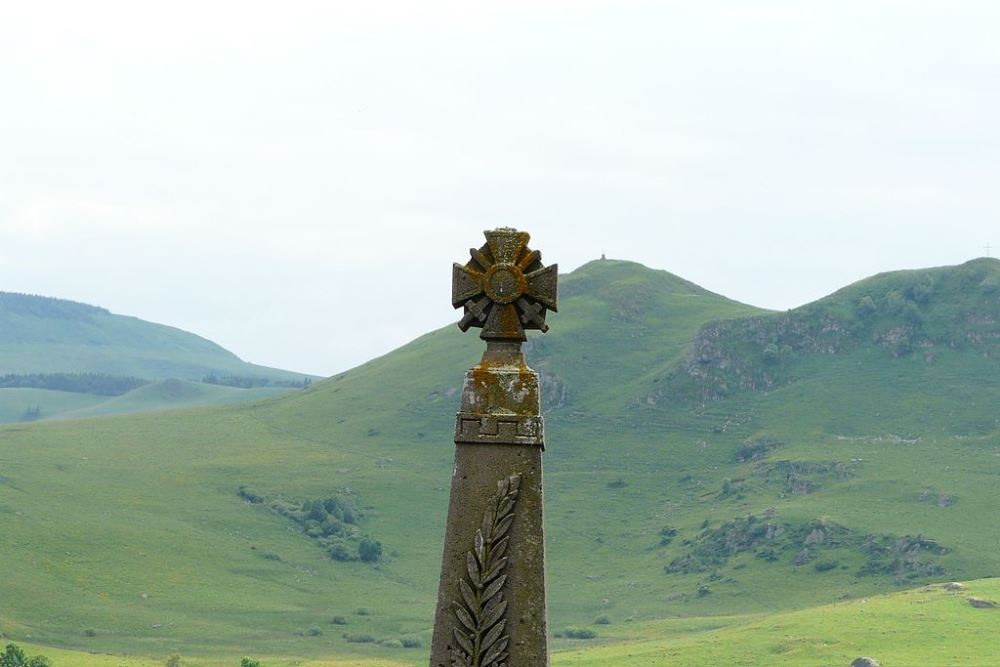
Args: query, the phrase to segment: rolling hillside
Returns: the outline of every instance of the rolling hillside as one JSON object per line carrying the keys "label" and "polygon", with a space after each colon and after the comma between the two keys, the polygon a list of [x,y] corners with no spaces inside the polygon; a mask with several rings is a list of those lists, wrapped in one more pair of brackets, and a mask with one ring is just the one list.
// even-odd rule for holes
{"label": "rolling hillside", "polygon": [[[529,362],[543,374],[547,422],[546,483],[551,627],[584,626],[603,636],[629,635],[623,628],[657,619],[779,612],[920,586],[930,581],[987,577],[999,574],[1000,385],[997,381],[1000,261],[979,260],[957,267],[875,276],[807,307],[773,314],[714,295],[675,276],[626,262],[596,261],[565,277],[552,333],[528,342]],[[403,637],[428,642],[452,453],[451,436],[459,382],[481,351],[481,341],[447,326],[367,364],[291,395],[253,403],[157,414],[11,426],[0,429],[0,515],[3,521],[0,633],[46,645],[157,656],[176,651],[198,655],[381,656],[415,665],[426,660],[420,649],[398,648]],[[383,544],[380,563],[338,562],[286,510],[345,493],[359,508],[358,530]]]}
{"label": "rolling hillside", "polygon": [[0,374],[53,373],[97,373],[153,379],[178,379],[199,380],[210,374],[292,380],[302,380],[302,374],[249,364],[213,342],[179,329],[112,313],[105,309],[71,301],[46,297],[0,292]]}
{"label": "rolling hillside", "polygon": [[19,382],[31,384],[25,377],[36,378],[36,386],[0,386],[0,421],[14,421],[135,411],[139,409],[160,409],[195,404],[208,404],[251,399],[280,392],[273,388],[241,392],[236,388],[217,384],[194,389],[183,399],[169,391],[147,389],[125,399],[126,388],[113,393],[81,387],[69,390],[51,381],[53,374],[78,376],[88,374],[145,381],[178,380],[198,382],[211,375],[224,382],[234,378],[272,384],[300,383],[311,376],[250,364],[211,341],[178,329],[112,313],[102,308],[55,298],[0,292],[0,376],[14,376]]}

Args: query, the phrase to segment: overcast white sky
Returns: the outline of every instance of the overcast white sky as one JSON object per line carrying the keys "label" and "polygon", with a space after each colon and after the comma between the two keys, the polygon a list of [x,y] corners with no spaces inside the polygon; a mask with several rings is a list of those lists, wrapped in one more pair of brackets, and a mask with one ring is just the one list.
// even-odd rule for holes
{"label": "overcast white sky", "polygon": [[569,271],[602,253],[666,269],[733,298],[771,308],[795,307],[878,271],[957,263],[982,255],[989,240],[998,248],[1000,133],[1000,3],[892,1],[685,2],[451,1],[277,2],[8,1],[0,8],[0,289],[75,299],[196,332],[257,363],[322,374],[344,370],[457,318],[450,308],[450,265],[482,242],[482,229],[508,225],[528,230],[547,261]]}

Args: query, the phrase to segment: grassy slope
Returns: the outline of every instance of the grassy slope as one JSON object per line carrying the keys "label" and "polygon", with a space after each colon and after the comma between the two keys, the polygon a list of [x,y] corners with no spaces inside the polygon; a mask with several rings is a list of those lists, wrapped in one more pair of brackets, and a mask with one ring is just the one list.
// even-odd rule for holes
{"label": "grassy slope", "polygon": [[[200,380],[209,374],[300,381],[305,375],[246,363],[213,342],[175,328],[110,313],[104,309],[64,300],[0,292],[0,374],[63,373],[96,373],[131,376],[156,380],[171,379]],[[183,398],[168,388],[153,386],[116,398],[34,389],[0,389],[0,422],[19,422],[27,408],[39,407],[43,418],[67,418],[168,408],[194,404],[209,405],[273,395],[283,392],[270,389],[246,391],[221,386],[187,385],[188,390]]]}
{"label": "grassy slope", "polygon": [[552,663],[565,667],[591,667],[627,664],[631,667],[677,667],[693,665],[728,665],[743,667],[768,667],[779,664],[793,664],[799,667],[826,667],[830,665],[849,665],[854,658],[865,656],[877,658],[884,667],[955,667],[991,667],[996,664],[998,609],[975,609],[966,601],[970,595],[1000,601],[1000,578],[969,582],[965,591],[947,592],[940,584],[894,594],[836,603],[794,612],[759,616],[659,621],[632,628],[611,630],[620,637],[608,645],[580,648],[581,642],[563,642]]}
{"label": "grassy slope", "polygon": [[[974,609],[968,602],[968,596],[1000,601],[1000,578],[966,582],[964,591],[948,592],[939,585],[776,614],[673,619],[602,627],[606,636],[599,641],[557,640],[553,647],[552,663],[558,667],[604,667],[623,664],[632,667],[686,667],[691,665],[722,664],[737,667],[771,667],[776,664],[793,664],[803,667],[847,665],[858,656],[876,657],[886,667],[920,665],[924,667],[992,667],[995,663],[997,610]],[[153,667],[162,661],[136,656],[96,654],[21,643],[28,655],[45,654],[61,667]],[[422,664],[420,660],[387,661],[383,659],[348,658],[301,661],[278,655],[259,655],[269,667],[304,665],[308,667],[390,667]],[[235,664],[233,659],[184,655],[184,663],[217,667]]]}
{"label": "grassy slope", "polygon": [[243,376],[301,380],[302,374],[249,364],[211,341],[175,328],[110,313],[104,309],[64,300],[0,292],[0,374],[15,373],[91,372],[156,379],[178,378],[199,380],[210,372]]}
{"label": "grassy slope", "polygon": [[288,393],[293,390],[286,387],[259,387],[246,389],[173,379],[169,379],[142,386],[121,396],[113,397],[97,404],[59,414],[58,419],[73,419],[98,416],[172,409],[183,407],[217,405],[261,399]]}
{"label": "grassy slope", "polygon": [[41,411],[42,417],[88,408],[106,401],[109,397],[78,393],[30,388],[0,388],[0,423],[18,422],[23,419],[26,411],[38,407]]}
{"label": "grassy slope", "polygon": [[[413,653],[344,643],[340,632],[369,632],[381,638],[429,634],[451,455],[450,436],[462,370],[476,360],[482,343],[449,327],[311,389],[264,403],[170,413],[13,427],[0,430],[0,511],[7,537],[0,545],[5,570],[0,628],[15,638],[30,634],[41,643],[160,655],[173,651],[207,654],[259,652],[310,657],[358,652],[421,662]],[[798,379],[701,403],[683,372],[689,342],[706,320],[761,314],[665,274],[622,262],[596,262],[567,277],[553,333],[528,345],[532,364],[543,372],[548,388],[546,469],[551,611],[555,629],[607,615],[616,623],[674,616],[773,611],[896,589],[894,577],[856,577],[863,555],[837,551],[838,567],[826,573],[792,565],[789,553],[773,564],[742,554],[712,572],[666,575],[663,568],[709,525],[773,508],[779,521],[797,522],[827,516],[857,532],[930,534],[952,550],[940,559],[950,575],[968,578],[1000,573],[995,520],[998,452],[996,362],[974,349],[945,347],[930,364],[923,355],[894,356],[882,346],[861,345],[823,356],[804,347],[783,361]],[[366,530],[383,542],[390,557],[379,567],[332,562],[281,519],[240,501],[234,490],[241,484],[300,500],[349,485],[375,510]],[[843,462],[852,465],[853,478],[820,480],[811,494],[788,494],[733,457],[745,438],[764,435],[784,442],[769,460]],[[926,488],[958,497],[950,508],[918,500]],[[680,531],[673,545],[659,548],[657,531],[667,523]],[[737,494],[718,496],[724,479],[740,479]],[[747,369],[755,366],[756,339],[745,344]],[[347,629],[324,623],[334,613],[349,617]],[[317,638],[293,634],[312,625],[324,630]],[[373,615],[352,614],[358,606],[372,607]],[[694,594],[700,584],[712,587],[709,595]]]}
{"label": "grassy slope", "polygon": [[216,405],[264,398],[284,394],[294,390],[283,387],[261,387],[246,389],[179,380],[163,380],[136,389],[121,396],[111,397],[51,390],[0,388],[0,423],[21,422],[27,409],[40,408],[42,419],[74,419],[87,417],[158,410],[164,410],[197,405]]}

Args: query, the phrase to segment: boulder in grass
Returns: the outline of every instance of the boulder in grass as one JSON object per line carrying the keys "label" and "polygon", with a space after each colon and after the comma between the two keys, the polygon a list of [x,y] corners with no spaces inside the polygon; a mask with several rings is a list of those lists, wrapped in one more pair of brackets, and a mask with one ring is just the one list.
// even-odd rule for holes
{"label": "boulder in grass", "polygon": [[949,591],[959,591],[964,590],[965,586],[961,583],[957,582],[949,582],[944,585],[944,588]]}
{"label": "boulder in grass", "polygon": [[969,604],[975,608],[982,609],[989,609],[996,608],[998,604],[994,601],[975,597],[969,597],[968,600]]}
{"label": "boulder in grass", "polygon": [[880,663],[873,658],[867,657],[860,657],[851,662],[851,667],[880,667]]}

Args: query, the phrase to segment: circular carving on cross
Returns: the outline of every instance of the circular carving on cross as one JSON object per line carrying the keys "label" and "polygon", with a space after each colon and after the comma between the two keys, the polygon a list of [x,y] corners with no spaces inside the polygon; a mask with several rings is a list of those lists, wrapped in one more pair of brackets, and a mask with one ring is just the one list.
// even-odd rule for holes
{"label": "circular carving on cross", "polygon": [[501,228],[484,232],[487,242],[481,249],[470,249],[471,259],[466,265],[454,264],[452,301],[454,308],[464,308],[464,314],[458,325],[464,332],[473,327],[482,328],[481,339],[525,341],[525,330],[534,329],[545,332],[549,329],[544,319],[548,310],[557,311],[557,290],[558,272],[557,265],[543,266],[539,252],[528,249],[529,234],[510,228]]}
{"label": "circular carving on cross", "polygon": [[493,265],[487,272],[484,278],[484,287],[486,295],[496,303],[507,304],[515,302],[527,289],[527,282],[523,273],[515,265]]}

